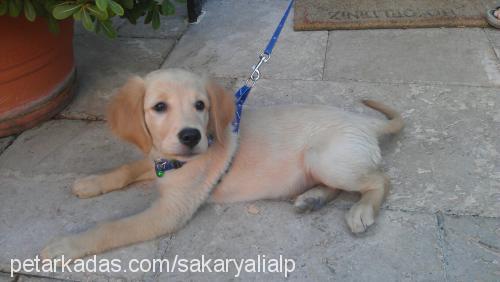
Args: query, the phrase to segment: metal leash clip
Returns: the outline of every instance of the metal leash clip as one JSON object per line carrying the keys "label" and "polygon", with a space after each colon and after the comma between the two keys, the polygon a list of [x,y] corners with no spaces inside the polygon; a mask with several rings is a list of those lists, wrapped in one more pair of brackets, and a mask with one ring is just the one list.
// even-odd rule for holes
{"label": "metal leash clip", "polygon": [[[259,56],[259,61],[256,65],[252,66],[252,70],[253,70],[250,76],[246,81],[245,84],[250,87],[253,87],[257,81],[258,80],[260,79],[260,74],[261,76],[260,69],[261,65],[269,60],[270,56],[269,54],[263,53]],[[252,81],[252,83],[249,82]]]}

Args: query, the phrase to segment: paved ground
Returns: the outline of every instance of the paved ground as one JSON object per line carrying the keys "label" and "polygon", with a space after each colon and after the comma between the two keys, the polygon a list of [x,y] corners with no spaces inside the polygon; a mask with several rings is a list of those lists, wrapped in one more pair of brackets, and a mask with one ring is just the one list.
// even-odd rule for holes
{"label": "paved ground", "polygon": [[[249,99],[249,104],[255,106],[290,103],[311,103],[335,105],[353,111],[376,115],[359,104],[358,99],[366,97],[384,101],[401,110],[408,124],[402,134],[383,143],[385,167],[392,179],[393,188],[375,226],[364,235],[354,236],[348,232],[342,216],[356,199],[356,195],[344,195],[319,212],[302,215],[294,213],[290,203],[265,201],[228,205],[206,205],[184,229],[175,234],[103,254],[97,258],[118,258],[126,262],[133,258],[199,258],[203,254],[210,258],[256,258],[258,254],[273,258],[282,256],[295,259],[297,267],[287,280],[395,281],[499,281],[500,274],[500,32],[491,28],[293,32],[289,20],[271,61],[263,67],[263,77]],[[48,240],[57,235],[80,231],[102,220],[118,218],[135,213],[146,207],[156,195],[151,183],[142,183],[125,190],[86,200],[77,199],[70,192],[71,183],[77,178],[104,170],[141,156],[134,148],[117,140],[109,133],[103,120],[105,105],[115,89],[131,74],[141,75],[158,68],[183,67],[199,72],[207,72],[232,89],[240,85],[269,37],[288,1],[208,1],[200,24],[187,26],[183,20],[184,10],[164,24],[158,33],[141,26],[133,27],[120,22],[120,38],[113,41],[87,34],[78,29],[75,42],[79,81],[76,100],[57,118],[16,137],[0,139],[0,271],[10,273],[10,258],[32,258]],[[47,281],[44,277],[73,280],[233,280],[236,272],[233,268],[229,274],[169,273],[38,273],[33,276],[22,273],[13,278],[0,273],[0,281]],[[283,280],[282,274],[245,274],[241,276],[253,280]]]}

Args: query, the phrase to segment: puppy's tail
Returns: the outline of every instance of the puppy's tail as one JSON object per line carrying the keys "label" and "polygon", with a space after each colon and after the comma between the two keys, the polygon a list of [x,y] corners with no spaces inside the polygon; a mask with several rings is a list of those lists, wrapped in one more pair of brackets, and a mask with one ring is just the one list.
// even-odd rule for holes
{"label": "puppy's tail", "polygon": [[384,114],[388,119],[387,123],[379,130],[379,134],[382,135],[389,134],[393,134],[399,132],[404,126],[404,122],[402,116],[395,110],[379,102],[372,100],[362,100],[363,104],[371,108]]}

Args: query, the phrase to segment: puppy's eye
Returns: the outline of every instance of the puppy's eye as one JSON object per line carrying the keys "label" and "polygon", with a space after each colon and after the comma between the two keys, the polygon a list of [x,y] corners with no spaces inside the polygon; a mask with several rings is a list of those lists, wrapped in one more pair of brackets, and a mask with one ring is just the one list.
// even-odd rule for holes
{"label": "puppy's eye", "polygon": [[153,110],[159,113],[165,112],[167,108],[167,106],[164,102],[160,102],[158,103],[153,106]]}
{"label": "puppy's eye", "polygon": [[199,101],[196,102],[195,105],[196,110],[201,111],[203,111],[205,109],[205,105],[204,102],[199,100]]}

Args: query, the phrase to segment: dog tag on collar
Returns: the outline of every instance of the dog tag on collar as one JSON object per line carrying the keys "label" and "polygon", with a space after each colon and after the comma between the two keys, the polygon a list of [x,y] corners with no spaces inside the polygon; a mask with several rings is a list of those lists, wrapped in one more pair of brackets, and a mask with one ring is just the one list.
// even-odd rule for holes
{"label": "dog tag on collar", "polygon": [[165,172],[173,169],[177,169],[181,167],[186,163],[178,160],[159,159],[154,161],[155,165],[155,170],[157,177],[161,177],[164,176]]}

